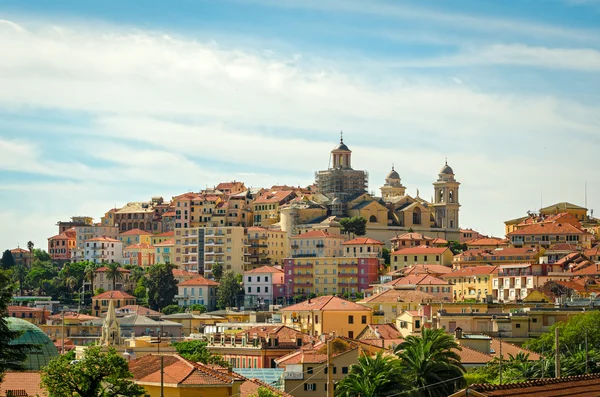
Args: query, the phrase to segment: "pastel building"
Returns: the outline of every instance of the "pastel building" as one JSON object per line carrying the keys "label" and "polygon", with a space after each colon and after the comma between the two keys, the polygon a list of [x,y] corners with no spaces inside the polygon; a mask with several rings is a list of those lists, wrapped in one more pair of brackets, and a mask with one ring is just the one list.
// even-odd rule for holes
{"label": "pastel building", "polygon": [[130,245],[143,243],[144,244],[152,244],[152,236],[153,236],[151,232],[138,229],[133,229],[128,231],[120,233],[118,236],[118,238],[123,244],[126,247]]}
{"label": "pastel building", "polygon": [[156,263],[155,258],[156,252],[156,248],[150,244],[144,243],[136,243],[138,244],[133,244],[124,248],[123,253],[123,265],[130,265],[146,267],[150,266]]}
{"label": "pastel building", "polygon": [[155,250],[155,264],[162,263],[173,263],[174,239],[173,238],[154,244]]}
{"label": "pastel building", "polygon": [[32,254],[29,250],[23,249],[19,247],[19,248],[14,249],[10,250],[15,262],[15,264],[22,265],[26,267],[31,267],[31,264]]}
{"label": "pastel building", "polygon": [[[94,280],[93,285],[94,289],[102,289],[106,291],[110,291],[113,290],[113,280],[109,278],[107,274],[108,268],[106,267],[99,267],[95,272]],[[124,291],[133,291],[134,287],[132,279],[130,278],[131,274],[130,270],[125,269],[120,267],[118,270],[121,275],[121,280],[117,279],[115,282],[115,290]]]}
{"label": "pastel building", "polygon": [[284,303],[285,297],[285,290],[284,273],[282,269],[270,266],[262,266],[262,267],[244,272],[243,278],[245,293],[245,306],[260,304],[268,305],[278,303]]}
{"label": "pastel building", "polygon": [[194,304],[201,304],[205,306],[209,312],[216,309],[216,291],[219,283],[205,278],[201,276],[178,284],[178,293],[175,297],[179,306],[188,306]]}
{"label": "pastel building", "polygon": [[92,225],[74,226],[76,239],[76,247],[71,250],[71,261],[73,262],[86,260],[85,252],[87,247],[86,242],[91,239],[105,237],[111,239],[117,239],[118,235],[118,228],[114,226],[108,226],[100,224],[90,224]]}
{"label": "pastel building", "polygon": [[112,301],[115,308],[120,308],[125,306],[134,305],[136,304],[136,298],[133,296],[125,292],[117,290],[107,291],[93,297],[92,298],[92,309],[93,315],[97,317],[104,313],[108,310],[110,302]]}
{"label": "pastel building", "polygon": [[392,270],[397,270],[407,266],[422,264],[426,264],[450,266],[452,265],[453,255],[449,248],[444,248],[424,246],[418,246],[416,247],[399,249],[391,253],[391,266]]}
{"label": "pastel building", "polygon": [[55,236],[48,238],[48,252],[53,261],[57,261],[61,262],[70,261],[71,257],[71,250],[76,247],[76,233],[74,229],[69,229]]}
{"label": "pastel building", "polygon": [[123,263],[123,246],[122,242],[116,239],[103,236],[102,237],[92,238],[85,242],[84,254],[82,259],[96,263]]}
{"label": "pastel building", "polygon": [[291,237],[291,258],[310,257],[339,257],[343,256],[343,249],[342,244],[346,239],[344,236],[333,234],[323,230],[315,230],[296,235]]}

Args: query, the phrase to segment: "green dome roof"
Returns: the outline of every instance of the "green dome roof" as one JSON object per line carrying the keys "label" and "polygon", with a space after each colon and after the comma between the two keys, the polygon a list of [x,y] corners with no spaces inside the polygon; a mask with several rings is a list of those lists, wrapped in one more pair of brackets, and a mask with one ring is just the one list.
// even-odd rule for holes
{"label": "green dome roof", "polygon": [[18,318],[10,317],[6,318],[9,329],[15,331],[22,331],[22,335],[10,344],[35,344],[38,348],[27,353],[27,358],[23,364],[26,370],[39,370],[44,367],[55,357],[59,355],[57,348],[48,336],[37,326],[22,319]]}

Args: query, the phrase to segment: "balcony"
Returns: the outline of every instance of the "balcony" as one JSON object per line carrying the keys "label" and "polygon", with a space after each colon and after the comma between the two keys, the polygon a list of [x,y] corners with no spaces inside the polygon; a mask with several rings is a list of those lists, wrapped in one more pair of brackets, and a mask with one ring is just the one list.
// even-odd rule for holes
{"label": "balcony", "polygon": [[311,262],[306,262],[304,263],[296,263],[292,266],[295,267],[313,267],[313,263]]}
{"label": "balcony", "polygon": [[383,311],[374,311],[373,314],[375,316],[385,316],[385,312]]}
{"label": "balcony", "polygon": [[345,278],[350,277],[350,278],[359,276],[357,275],[359,274],[349,273],[338,273],[337,276],[340,277]]}
{"label": "balcony", "polygon": [[326,246],[323,244],[316,244],[316,247],[319,248],[323,248]]}
{"label": "balcony", "polygon": [[356,263],[341,263],[337,265],[339,266],[337,267],[348,268],[355,267],[359,265]]}
{"label": "balcony", "polygon": [[292,244],[291,247],[291,249],[297,249],[300,247],[296,244]]}
{"label": "balcony", "polygon": [[255,234],[251,235],[248,235],[248,240],[250,241],[263,240],[267,239],[267,235],[265,234]]}
{"label": "balcony", "polygon": [[268,244],[261,244],[253,243],[249,245],[251,246],[249,247],[258,248],[268,248]]}
{"label": "balcony", "polygon": [[317,254],[310,254],[306,253],[304,254],[296,254],[292,255],[292,258],[296,258],[313,257],[317,257]]}

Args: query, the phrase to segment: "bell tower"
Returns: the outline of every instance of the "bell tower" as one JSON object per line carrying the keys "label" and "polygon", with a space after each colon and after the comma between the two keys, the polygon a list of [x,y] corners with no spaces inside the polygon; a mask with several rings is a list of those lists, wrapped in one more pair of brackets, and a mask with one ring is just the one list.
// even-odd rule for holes
{"label": "bell tower", "polygon": [[352,151],[348,147],[348,146],[344,144],[343,139],[343,132],[340,132],[340,142],[331,152],[333,163],[331,168],[336,169],[351,169],[351,155]]}
{"label": "bell tower", "polygon": [[450,229],[459,229],[459,189],[460,183],[455,180],[455,176],[453,171],[446,161],[439,174],[437,181],[433,182],[434,190],[434,197],[432,205],[434,209],[436,227]]}

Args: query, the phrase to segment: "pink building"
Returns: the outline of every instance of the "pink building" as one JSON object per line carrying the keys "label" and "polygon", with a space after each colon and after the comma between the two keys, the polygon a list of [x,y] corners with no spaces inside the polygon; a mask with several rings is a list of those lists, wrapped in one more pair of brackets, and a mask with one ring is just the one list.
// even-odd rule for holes
{"label": "pink building", "polygon": [[76,233],[75,229],[68,229],[58,235],[48,238],[48,252],[53,261],[70,261],[71,257],[71,250],[76,248]]}
{"label": "pink building", "polygon": [[245,305],[252,306],[259,304],[269,305],[270,304],[283,303],[285,298],[284,272],[280,267],[265,266],[264,266],[244,272]]}
{"label": "pink building", "polygon": [[448,281],[426,274],[422,274],[418,275],[408,275],[408,276],[393,280],[375,287],[373,292],[378,293],[391,289],[402,289],[412,287],[416,290],[433,295],[437,300],[441,301],[452,302],[452,286]]}

